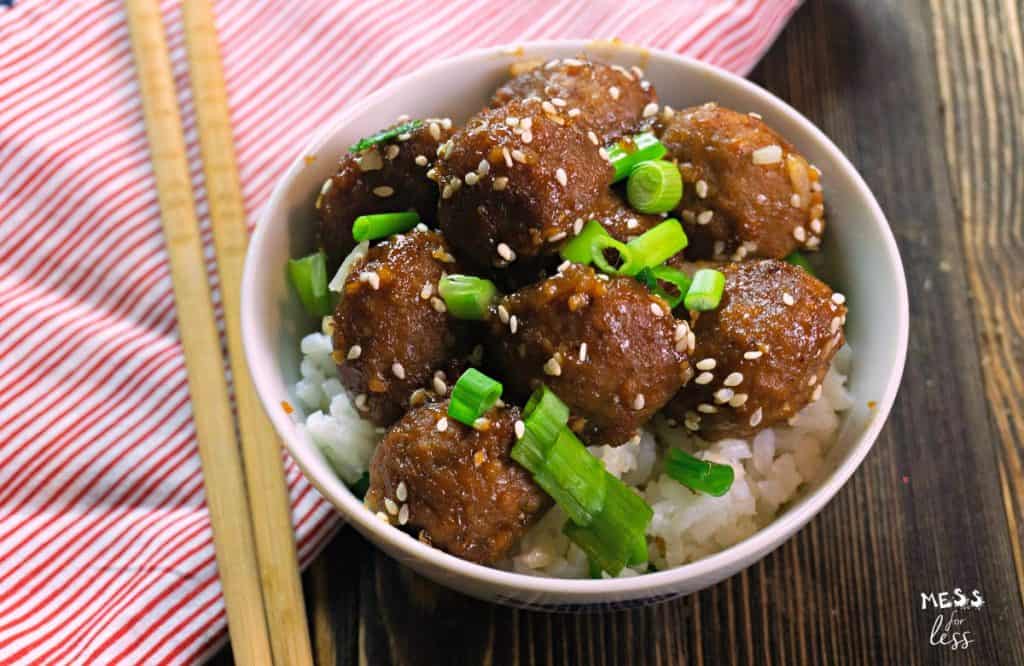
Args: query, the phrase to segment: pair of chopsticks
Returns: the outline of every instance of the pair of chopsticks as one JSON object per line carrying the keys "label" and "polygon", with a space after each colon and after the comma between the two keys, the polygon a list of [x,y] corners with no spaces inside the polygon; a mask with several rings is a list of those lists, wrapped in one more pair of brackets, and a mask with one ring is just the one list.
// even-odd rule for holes
{"label": "pair of chopsticks", "polygon": [[244,664],[311,665],[311,651],[279,443],[253,389],[244,356],[240,328],[240,282],[248,236],[234,153],[226,94],[210,0],[187,0],[182,3],[192,89],[197,111],[200,141],[225,317],[230,363],[234,382],[241,447],[236,434],[201,243],[175,89],[158,0],[125,0],[174,288],[180,336],[185,353],[188,380],[217,561],[235,660]]}

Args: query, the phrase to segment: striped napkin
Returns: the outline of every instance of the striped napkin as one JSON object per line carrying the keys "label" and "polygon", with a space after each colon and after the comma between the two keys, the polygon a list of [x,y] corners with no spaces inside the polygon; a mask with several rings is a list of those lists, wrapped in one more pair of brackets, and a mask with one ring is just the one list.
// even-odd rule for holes
{"label": "striped napkin", "polygon": [[[0,3],[0,663],[192,663],[210,656],[226,640],[226,625],[203,490],[168,266],[124,12],[115,0],[16,0]],[[800,0],[689,0],[682,2],[568,2],[457,0],[398,3],[332,0],[221,0],[216,10],[246,208],[252,225],[275,183],[309,138],[352,101],[427,62],[476,47],[550,38],[612,38],[683,53],[745,74],[771,43]],[[178,0],[162,1],[211,280],[217,282]],[[284,455],[301,561],[308,563],[337,527],[336,515]]]}

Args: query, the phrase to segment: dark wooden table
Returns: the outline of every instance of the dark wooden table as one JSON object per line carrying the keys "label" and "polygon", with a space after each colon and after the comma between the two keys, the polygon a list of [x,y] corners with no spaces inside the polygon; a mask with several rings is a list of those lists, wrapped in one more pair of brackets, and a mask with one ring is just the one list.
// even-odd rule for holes
{"label": "dark wooden table", "polygon": [[[494,606],[442,589],[399,567],[348,528],[341,531],[304,578],[315,651],[319,664],[908,664],[925,663],[1024,664],[1024,470],[1024,42],[1023,7],[1015,0],[812,0],[800,10],[751,78],[792,104],[825,131],[859,168],[889,217],[906,266],[910,288],[911,328],[909,356],[901,392],[889,422],[866,461],[832,503],[793,539],[757,565],[702,593],[649,608],[585,616],[549,615]],[[929,644],[938,609],[922,610],[921,594],[978,589],[986,605],[958,612],[973,643],[964,650]]]}

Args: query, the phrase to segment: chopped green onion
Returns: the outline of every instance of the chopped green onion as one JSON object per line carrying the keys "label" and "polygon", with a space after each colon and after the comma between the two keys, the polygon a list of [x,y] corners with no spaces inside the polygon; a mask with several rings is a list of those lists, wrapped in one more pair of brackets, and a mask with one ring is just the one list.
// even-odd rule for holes
{"label": "chopped green onion", "polygon": [[592,559],[588,557],[588,574],[589,578],[594,579],[603,579],[602,571],[601,567]]}
{"label": "chopped green onion", "polygon": [[[637,279],[646,285],[650,291],[664,299],[669,305],[671,309],[675,309],[683,301],[692,281],[686,273],[664,265],[651,268],[645,268],[636,275]],[[663,287],[661,283],[667,283],[672,288],[668,290]]]}
{"label": "chopped green onion", "polygon": [[485,319],[490,306],[498,296],[498,291],[494,283],[486,279],[468,275],[454,274],[446,276],[439,281],[438,290],[450,313],[456,318],[476,320]]}
{"label": "chopped green onion", "polygon": [[567,424],[570,413],[568,406],[562,401],[546,385],[542,385],[530,397],[523,410],[523,417],[539,428],[542,436],[553,441],[557,436],[560,429]]}
{"label": "chopped green onion", "polygon": [[331,313],[331,306],[327,286],[326,255],[321,251],[302,258],[289,260],[288,265],[288,273],[293,286],[297,292],[304,309],[312,316],[321,317]]}
{"label": "chopped green onion", "polygon": [[653,214],[667,212],[676,207],[682,197],[682,179],[678,168],[675,164],[662,160],[650,160],[637,164],[629,174],[627,186],[627,198],[631,206],[642,213]]}
{"label": "chopped green onion", "polygon": [[[644,266],[636,259],[634,249],[627,245],[607,235],[596,235],[591,241],[591,253],[593,262],[602,272],[612,275],[635,275]],[[605,254],[605,250],[612,250],[617,253],[619,261],[618,266],[612,266]]]}
{"label": "chopped green onion", "polygon": [[804,269],[808,273],[814,277],[815,273],[809,261],[798,251],[795,251],[786,257],[785,256],[785,261],[789,263]]}
{"label": "chopped green onion", "polygon": [[734,469],[730,466],[699,459],[679,449],[672,449],[668,451],[665,460],[665,471],[668,476],[694,491],[702,492],[716,497],[721,496],[728,492],[734,480]]}
{"label": "chopped green onion", "polygon": [[598,236],[609,236],[608,231],[596,220],[590,220],[576,237],[567,242],[560,250],[560,254],[563,259],[576,263],[587,265],[592,263],[591,245],[594,238]]}
{"label": "chopped green onion", "polygon": [[700,269],[695,273],[693,280],[684,300],[685,307],[689,310],[708,311],[718,307],[724,290],[725,278],[721,272],[713,269]]}
{"label": "chopped green onion", "polygon": [[547,452],[545,463],[545,468],[553,486],[544,489],[553,496],[572,521],[580,525],[589,525],[595,515],[601,511],[605,504],[606,482],[606,473],[602,462],[588,451],[582,443],[568,427],[563,426],[553,444]]}
{"label": "chopped green onion", "polygon": [[453,388],[448,410],[448,415],[461,423],[472,427],[475,421],[486,413],[497,401],[500,397],[502,392],[502,385],[474,368],[470,368],[461,375]]}
{"label": "chopped green onion", "polygon": [[349,148],[351,153],[357,153],[379,144],[415,130],[423,124],[422,120],[417,119],[397,125],[391,128],[380,131],[367,137],[363,138]]}
{"label": "chopped green onion", "polygon": [[364,472],[360,478],[354,483],[349,486],[352,493],[357,497],[361,499],[364,497],[369,488],[370,482],[369,472]]}
{"label": "chopped green onion", "polygon": [[661,264],[687,247],[688,239],[678,220],[669,218],[628,243],[629,247],[634,251],[639,267],[653,267]]}
{"label": "chopped green onion", "polygon": [[621,481],[606,471],[606,488],[605,503],[601,511],[595,515],[589,525],[581,526],[568,521],[562,531],[587,554],[597,567],[613,576],[618,575],[624,566],[644,564],[648,558],[647,544],[645,535],[647,526],[653,517],[653,510],[644,500]]}
{"label": "chopped green onion", "polygon": [[606,148],[609,160],[615,170],[613,182],[617,182],[628,176],[635,165],[645,161],[658,159],[665,155],[667,151],[666,147],[658,140],[652,132],[644,132],[628,139],[622,140]]}
{"label": "chopped green onion", "polygon": [[393,234],[407,231],[420,222],[419,214],[415,211],[386,213],[360,216],[356,218],[353,224],[353,237],[358,243],[367,240],[373,240],[387,237]]}

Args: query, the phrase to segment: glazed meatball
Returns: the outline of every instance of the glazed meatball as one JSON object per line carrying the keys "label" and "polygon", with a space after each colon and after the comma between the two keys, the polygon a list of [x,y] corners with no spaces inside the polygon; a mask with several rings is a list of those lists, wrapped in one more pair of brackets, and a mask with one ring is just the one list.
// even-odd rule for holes
{"label": "glazed meatball", "polygon": [[726,279],[724,293],[717,309],[697,314],[693,326],[697,346],[692,356],[696,377],[667,404],[666,412],[708,440],[730,437],[747,438],[766,427],[785,421],[821,395],[821,381],[828,370],[835,352],[843,345],[846,310],[843,297],[799,267],[777,260],[758,260],[721,266]]}
{"label": "glazed meatball", "polygon": [[574,263],[547,280],[506,297],[497,308],[489,358],[511,394],[522,399],[544,382],[573,410],[570,425],[590,445],[619,445],[625,442],[674,395],[692,374],[688,362],[686,324],[675,320],[666,303],[632,278],[599,276],[590,268]]}
{"label": "glazed meatball", "polygon": [[458,272],[458,267],[442,237],[435,231],[414,231],[404,235],[397,235],[371,248],[365,258],[355,266],[345,282],[342,296],[334,316],[333,344],[342,382],[354,394],[356,407],[378,425],[388,425],[401,416],[415,391],[433,386],[434,373],[439,370],[450,372],[457,357],[464,356],[469,345],[464,324],[447,315],[444,303],[437,295],[437,284],[445,271]]}
{"label": "glazed meatball", "polygon": [[549,114],[537,99],[511,102],[501,108],[485,110],[468,122],[442,149],[437,168],[442,191],[438,214],[442,229],[462,259],[478,267],[507,267],[510,263],[556,253],[560,243],[572,230],[574,221],[591,207],[611,182],[613,169],[584,134],[567,122],[560,108]]}
{"label": "glazed meatball", "polygon": [[427,225],[434,225],[439,191],[437,185],[428,176],[440,144],[452,135],[450,119],[427,119],[423,125],[407,134],[365,150],[357,155],[346,153],[341,160],[337,174],[325,182],[316,206],[320,218],[319,231],[320,243],[328,256],[330,265],[335,268],[355,245],[352,235],[353,221],[360,215],[416,210]]}
{"label": "glazed meatball", "polygon": [[492,564],[504,558],[516,542],[550,503],[550,499],[534,483],[530,474],[509,457],[515,438],[514,425],[521,415],[516,407],[494,408],[485,415],[486,427],[471,428],[447,417],[448,401],[430,403],[410,411],[392,427],[375,451],[370,468],[371,483],[366,498],[367,506],[392,523],[418,534],[421,539],[456,556],[481,564]]}
{"label": "glazed meatball", "polygon": [[519,74],[498,89],[491,100],[491,107],[503,106],[510,101],[536,97],[550,103],[575,120],[585,132],[593,132],[599,145],[608,145],[621,136],[637,132],[658,110],[656,93],[652,85],[643,78],[643,72],[638,68],[628,69],[582,59],[551,60],[544,65]]}
{"label": "glazed meatball", "polygon": [[818,171],[788,142],[759,118],[710,104],[675,112],[662,131],[661,140],[668,149],[667,157],[678,161],[684,184],[679,214],[690,241],[686,256],[694,259],[741,260],[747,257],[782,258],[796,250],[817,250],[824,228],[824,209]]}

